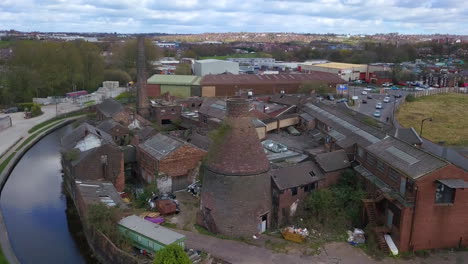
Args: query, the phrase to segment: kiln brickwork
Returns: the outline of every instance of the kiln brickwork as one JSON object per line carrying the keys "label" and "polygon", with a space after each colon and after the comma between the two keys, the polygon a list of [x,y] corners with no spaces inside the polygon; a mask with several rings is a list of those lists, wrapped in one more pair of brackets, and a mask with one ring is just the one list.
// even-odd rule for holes
{"label": "kiln brickwork", "polygon": [[249,236],[262,231],[270,225],[271,209],[271,180],[269,172],[269,163],[258,138],[249,113],[249,104],[246,99],[227,99],[227,115],[225,119],[225,125],[218,133],[218,137],[212,145],[207,156],[203,172],[203,188],[201,198],[201,224],[213,232],[235,237]]}

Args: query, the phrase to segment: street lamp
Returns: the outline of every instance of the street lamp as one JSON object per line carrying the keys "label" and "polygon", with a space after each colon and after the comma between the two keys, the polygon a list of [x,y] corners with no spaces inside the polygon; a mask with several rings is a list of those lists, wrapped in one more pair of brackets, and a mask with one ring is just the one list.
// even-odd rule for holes
{"label": "street lamp", "polygon": [[432,119],[432,117],[428,117],[430,118],[425,118],[421,120],[420,136],[421,138],[422,136],[422,134],[424,121],[429,120],[430,122],[434,121]]}

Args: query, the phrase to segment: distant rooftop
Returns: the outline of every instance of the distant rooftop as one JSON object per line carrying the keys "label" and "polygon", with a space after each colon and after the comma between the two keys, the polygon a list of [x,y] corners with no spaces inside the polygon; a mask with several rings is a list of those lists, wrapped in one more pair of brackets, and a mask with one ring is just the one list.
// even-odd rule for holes
{"label": "distant rooftop", "polygon": [[155,241],[157,241],[165,245],[169,245],[180,240],[185,239],[185,236],[181,234],[159,225],[148,221],[135,215],[132,215],[127,217],[120,220],[119,225],[138,233],[143,235]]}
{"label": "distant rooftop", "polygon": [[328,68],[343,69],[343,68],[347,69],[355,67],[359,67],[368,66],[364,64],[356,64],[344,63],[332,62],[328,62],[330,63],[315,64],[314,66],[326,67]]}
{"label": "distant rooftop", "polygon": [[199,85],[200,83],[201,77],[197,76],[189,75],[166,75],[156,74],[152,76],[147,80],[148,85],[149,84],[157,84],[176,85]]}

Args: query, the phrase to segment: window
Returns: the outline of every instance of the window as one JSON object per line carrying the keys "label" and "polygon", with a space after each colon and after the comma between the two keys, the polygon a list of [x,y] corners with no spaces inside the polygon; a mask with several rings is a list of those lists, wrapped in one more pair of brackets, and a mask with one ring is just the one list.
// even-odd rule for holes
{"label": "window", "polygon": [[108,156],[106,155],[101,155],[101,164],[103,165],[107,165],[108,163]]}
{"label": "window", "polygon": [[202,120],[204,124],[205,123],[206,125],[207,121],[207,117],[206,116],[202,116]]}
{"label": "window", "polygon": [[191,103],[193,104],[190,106],[195,107],[195,103]]}
{"label": "window", "polygon": [[297,191],[298,191],[297,187],[293,187],[291,190],[292,192],[292,196],[293,196],[297,195]]}
{"label": "window", "polygon": [[377,168],[380,172],[384,172],[385,168],[385,166],[383,162],[379,160],[377,162]]}
{"label": "window", "polygon": [[436,187],[435,202],[439,204],[449,204],[454,202],[455,194],[455,189],[453,188],[451,188],[441,183],[436,183]]}
{"label": "window", "polygon": [[167,111],[163,109],[160,110],[161,113],[165,113]]}
{"label": "window", "polygon": [[369,165],[375,165],[376,161],[376,159],[373,155],[369,154],[368,153],[367,158],[366,160]]}
{"label": "window", "polygon": [[304,192],[309,192],[315,189],[315,183],[310,183],[312,184],[305,185],[304,188]]}
{"label": "window", "polygon": [[365,153],[363,149],[360,147],[357,148],[357,153],[360,158],[364,158]]}
{"label": "window", "polygon": [[400,180],[400,175],[397,171],[392,168],[390,168],[388,175],[391,180],[396,181],[396,182]]}

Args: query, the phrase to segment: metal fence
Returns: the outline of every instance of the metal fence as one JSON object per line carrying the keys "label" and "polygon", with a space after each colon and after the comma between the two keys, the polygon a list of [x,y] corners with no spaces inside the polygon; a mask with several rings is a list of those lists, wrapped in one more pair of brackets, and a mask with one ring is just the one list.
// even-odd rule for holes
{"label": "metal fence", "polygon": [[468,88],[464,87],[455,87],[451,88],[438,88],[430,90],[420,91],[414,93],[414,96],[417,97],[427,96],[444,93],[460,93],[467,94],[468,92]]}

